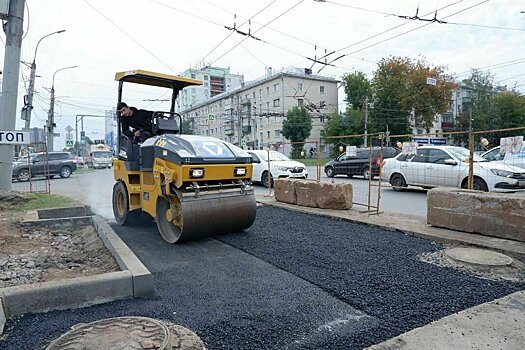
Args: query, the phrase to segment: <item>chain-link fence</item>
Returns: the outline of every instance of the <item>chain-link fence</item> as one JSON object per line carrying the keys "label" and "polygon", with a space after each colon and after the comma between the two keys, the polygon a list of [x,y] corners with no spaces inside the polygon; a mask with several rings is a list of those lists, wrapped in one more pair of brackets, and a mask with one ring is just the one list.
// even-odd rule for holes
{"label": "chain-link fence", "polygon": [[23,147],[17,150],[17,157],[13,160],[12,189],[14,191],[27,192],[50,193],[50,177],[55,175],[50,174],[47,148],[45,142],[40,143],[33,143],[29,146]]}

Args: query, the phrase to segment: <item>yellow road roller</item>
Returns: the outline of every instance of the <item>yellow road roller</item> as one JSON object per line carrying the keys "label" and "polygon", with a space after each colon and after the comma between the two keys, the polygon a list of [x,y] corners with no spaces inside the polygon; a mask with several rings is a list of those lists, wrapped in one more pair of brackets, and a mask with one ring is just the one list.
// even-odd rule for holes
{"label": "yellow road roller", "polygon": [[129,225],[145,212],[155,219],[159,231],[164,240],[170,243],[180,242],[223,233],[234,233],[248,228],[253,224],[256,214],[256,205],[253,187],[250,181],[252,174],[252,158],[247,152],[232,144],[214,137],[181,134],[182,118],[175,111],[176,98],[182,89],[189,86],[201,85],[202,81],[141,70],[135,70],[116,73],[115,78],[118,83],[118,103],[122,102],[122,97],[124,84],[130,83],[172,89],[171,108],[169,112],[159,111],[152,111],[152,136],[140,143],[121,132],[121,117],[118,118],[117,157],[114,163],[113,209],[116,222],[121,225]]}

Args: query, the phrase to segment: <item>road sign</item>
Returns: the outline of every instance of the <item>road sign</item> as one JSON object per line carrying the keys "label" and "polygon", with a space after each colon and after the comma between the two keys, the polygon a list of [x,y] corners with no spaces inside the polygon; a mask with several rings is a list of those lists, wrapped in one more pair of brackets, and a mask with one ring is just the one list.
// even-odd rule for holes
{"label": "road sign", "polygon": [[69,125],[64,129],[69,133],[71,133],[74,129]]}
{"label": "road sign", "polygon": [[30,144],[30,133],[25,131],[0,131],[0,144],[20,145],[29,144]]}
{"label": "road sign", "polygon": [[74,144],[73,140],[66,140],[65,143],[65,147],[68,148],[73,148]]}
{"label": "road sign", "polygon": [[208,117],[208,121],[214,121],[215,119],[215,115],[213,114],[209,114]]}
{"label": "road sign", "polygon": [[434,87],[437,83],[437,79],[433,78],[427,77],[426,82],[429,85],[433,85]]}
{"label": "road sign", "polygon": [[243,138],[241,140],[241,146],[246,146],[246,140],[247,139]]}

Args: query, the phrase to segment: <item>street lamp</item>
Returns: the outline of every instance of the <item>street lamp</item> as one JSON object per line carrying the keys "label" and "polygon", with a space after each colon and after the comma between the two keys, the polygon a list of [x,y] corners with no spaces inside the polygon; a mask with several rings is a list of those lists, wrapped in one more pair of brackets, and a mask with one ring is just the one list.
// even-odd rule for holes
{"label": "street lamp", "polygon": [[35,77],[36,67],[36,56],[39,44],[43,39],[52,35],[62,33],[66,30],[59,30],[46,35],[41,38],[36,45],[34,57],[31,67],[30,79],[28,95],[27,106],[24,119],[25,119],[25,126],[24,128],[27,132],[30,128],[31,114],[33,106],[32,105],[34,90]]}
{"label": "street lamp", "polygon": [[47,140],[47,149],[52,152],[54,149],[54,128],[56,125],[54,122],[54,110],[55,96],[54,83],[55,75],[60,71],[61,71],[78,67],[79,66],[71,66],[65,67],[59,69],[54,72],[52,80],[51,95],[51,99],[49,113],[48,115],[47,128],[48,135]]}

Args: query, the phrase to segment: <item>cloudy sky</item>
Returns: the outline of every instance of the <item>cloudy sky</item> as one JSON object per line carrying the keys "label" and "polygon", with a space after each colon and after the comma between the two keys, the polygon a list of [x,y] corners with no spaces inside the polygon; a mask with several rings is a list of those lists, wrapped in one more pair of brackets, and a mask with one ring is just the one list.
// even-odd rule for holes
{"label": "cloudy sky", "polygon": [[[33,116],[31,126],[43,126],[47,118],[53,74],[57,69],[75,65],[79,67],[58,72],[55,77],[57,131],[64,135],[67,125],[75,127],[75,114],[102,114],[116,104],[117,83],[113,80],[115,72],[134,69],[142,69],[172,74],[177,74],[191,67],[206,64],[221,67],[229,67],[232,73],[244,74],[246,82],[264,76],[265,66],[277,69],[288,66],[311,67],[313,72],[338,78],[348,72],[359,70],[371,77],[380,59],[391,55],[412,57],[424,56],[431,64],[447,66],[448,73],[464,79],[471,68],[488,69],[494,74],[496,82],[525,91],[525,12],[525,0],[380,0],[370,1],[348,0],[321,1],[307,0],[264,0],[257,1],[211,0],[27,0],[24,22],[25,32],[22,47],[22,60],[29,63],[34,59],[37,41],[45,35],[63,29],[67,31],[41,40],[36,57],[37,71]],[[153,100],[166,98],[163,91],[130,86],[125,93],[125,100],[140,108],[168,110],[167,105]],[[95,139],[103,137],[103,122],[94,118],[86,119],[85,129],[88,136]],[[29,81],[29,69],[22,64],[19,93],[19,111]],[[323,66],[308,59],[334,52],[327,57],[328,62],[341,56],[332,66]],[[260,40],[243,36],[226,29],[234,26]],[[415,17],[417,8],[419,19],[436,19],[444,23],[406,19],[398,16]],[[1,33],[0,59],[3,68],[5,34]],[[63,137],[55,140],[55,148],[63,147]],[[17,115],[17,129],[23,128],[23,122]],[[340,96],[340,109],[345,109]]]}

